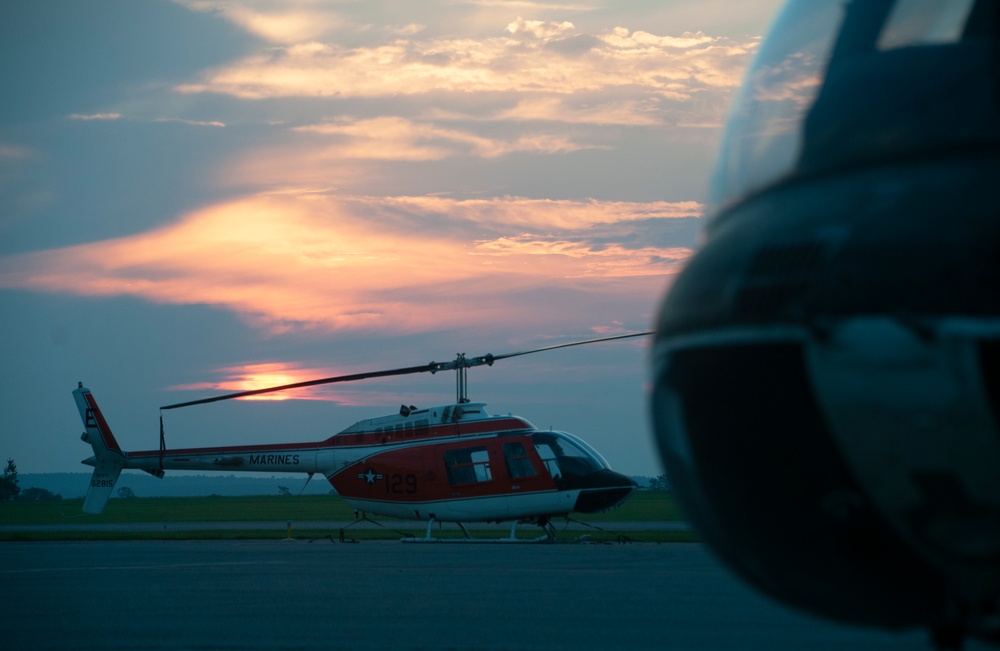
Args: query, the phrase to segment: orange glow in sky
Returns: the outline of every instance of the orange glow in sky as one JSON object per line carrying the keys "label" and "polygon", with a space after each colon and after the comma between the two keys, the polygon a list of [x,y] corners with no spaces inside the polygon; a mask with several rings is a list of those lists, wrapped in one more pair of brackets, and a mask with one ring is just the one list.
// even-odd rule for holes
{"label": "orange glow in sky", "polygon": [[[220,377],[217,381],[187,384],[171,387],[172,390],[195,391],[243,392],[297,383],[342,374],[323,368],[304,368],[294,363],[282,362],[264,362],[217,369],[211,373]],[[241,400],[261,401],[306,400],[321,400],[341,402],[328,387],[314,386],[239,398]]]}
{"label": "orange glow in sky", "polygon": [[[621,278],[663,278],[676,272],[691,251],[685,248],[589,243],[592,229],[613,227],[626,238],[632,222],[641,219],[669,219],[698,215],[698,204],[544,201],[515,199],[458,201],[441,198],[375,198],[281,193],[258,195],[198,210],[167,226],[133,236],[0,259],[0,285],[95,296],[132,295],[157,303],[214,305],[230,309],[278,333],[294,327],[334,330],[369,329],[402,332],[491,323],[500,318],[519,318],[516,295],[542,283],[552,287],[585,287],[588,293],[618,293]],[[567,303],[560,320],[586,319]],[[393,212],[395,227],[386,228],[380,216]],[[445,220],[452,225],[447,229],[434,227]]]}

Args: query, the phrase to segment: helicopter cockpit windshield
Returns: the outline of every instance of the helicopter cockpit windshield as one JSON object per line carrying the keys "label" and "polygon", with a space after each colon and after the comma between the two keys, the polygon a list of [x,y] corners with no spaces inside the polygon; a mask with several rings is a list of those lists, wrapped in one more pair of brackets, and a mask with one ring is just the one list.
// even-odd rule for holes
{"label": "helicopter cockpit windshield", "polygon": [[609,469],[609,465],[605,459],[590,446],[578,438],[565,432],[552,431],[535,433],[532,437],[533,444],[551,476],[558,481],[568,479],[580,478],[601,470]]}
{"label": "helicopter cockpit windshield", "polygon": [[[981,142],[984,129],[993,123],[994,90],[993,49],[983,33],[994,10],[992,3],[972,0],[887,0],[883,2],[849,3],[838,0],[789,0],[747,74],[730,113],[709,198],[709,216],[779,182],[870,161],[909,156],[947,146]],[[887,135],[876,136],[875,127],[888,121],[894,125]],[[939,96],[956,98],[948,103],[932,101]],[[982,20],[971,20],[978,11]]]}

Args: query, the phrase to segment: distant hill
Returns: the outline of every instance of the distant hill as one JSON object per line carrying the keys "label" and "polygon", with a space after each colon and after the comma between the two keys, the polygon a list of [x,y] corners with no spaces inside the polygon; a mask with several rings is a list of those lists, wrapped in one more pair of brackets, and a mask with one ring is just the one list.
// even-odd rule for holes
{"label": "distant hill", "polygon": [[[228,496],[259,495],[278,495],[280,487],[286,487],[291,494],[327,494],[333,489],[324,477],[317,475],[305,485],[305,476],[280,476],[254,477],[230,475],[168,475],[161,480],[144,472],[124,471],[118,481],[117,488],[129,487],[137,497],[190,497],[215,495]],[[33,487],[44,489],[68,499],[85,497],[91,473],[18,473],[19,485],[22,490]]]}

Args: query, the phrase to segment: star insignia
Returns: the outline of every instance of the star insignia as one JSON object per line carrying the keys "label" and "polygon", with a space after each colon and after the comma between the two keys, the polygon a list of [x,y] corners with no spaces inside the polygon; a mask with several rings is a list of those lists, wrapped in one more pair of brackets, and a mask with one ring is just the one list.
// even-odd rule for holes
{"label": "star insignia", "polygon": [[364,479],[368,485],[373,485],[379,480],[383,479],[383,474],[375,472],[373,468],[368,468],[365,473],[358,474],[358,479]]}

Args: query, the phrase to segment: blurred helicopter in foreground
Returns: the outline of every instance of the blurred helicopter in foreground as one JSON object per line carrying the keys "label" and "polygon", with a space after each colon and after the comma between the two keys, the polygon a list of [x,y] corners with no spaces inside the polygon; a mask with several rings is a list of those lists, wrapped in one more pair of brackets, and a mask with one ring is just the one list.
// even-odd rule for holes
{"label": "blurred helicopter in foreground", "polygon": [[81,384],[73,393],[86,430],[82,439],[93,447],[94,455],[83,462],[95,467],[83,506],[84,513],[101,513],[123,469],[140,469],[162,478],[166,470],[277,472],[321,473],[348,504],[361,512],[429,522],[425,539],[430,541],[433,522],[455,522],[469,538],[464,522],[513,522],[508,540],[515,541],[517,523],[535,523],[547,534],[534,540],[552,540],[555,532],[550,519],[576,513],[597,513],[621,505],[637,487],[635,480],[611,470],[607,461],[585,441],[567,432],[541,431],[519,416],[490,415],[482,402],[470,402],[467,395],[467,369],[517,356],[573,346],[652,335],[644,332],[567,343],[521,352],[467,358],[463,353],[453,361],[325,378],[217,396],[160,407],[166,410],[318,385],[429,372],[456,371],[456,403],[427,408],[403,405],[397,414],[361,420],[326,440],[306,443],[283,443],[167,450],[161,421],[160,447],[156,450],[123,452],[90,391]]}
{"label": "blurred helicopter in foreground", "polygon": [[726,564],[758,589],[790,605],[845,622],[891,628],[924,627],[939,649],[959,649],[967,636],[1000,645],[1000,197],[1000,4],[994,0],[793,0],[785,6],[757,55],[731,111],[713,184],[703,245],[671,288],[660,310],[653,352],[653,417],[660,450],[672,484],[696,529]]}

